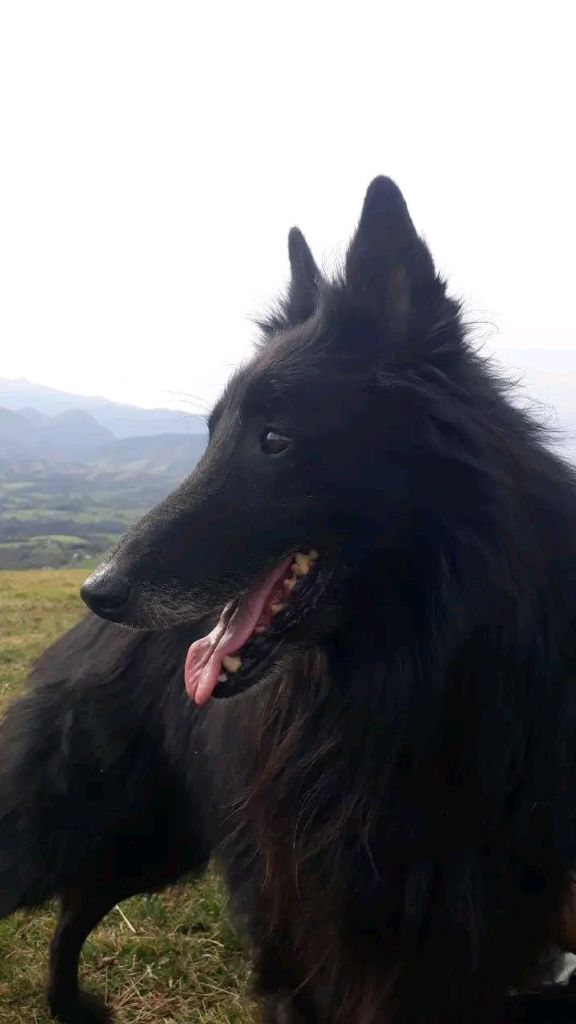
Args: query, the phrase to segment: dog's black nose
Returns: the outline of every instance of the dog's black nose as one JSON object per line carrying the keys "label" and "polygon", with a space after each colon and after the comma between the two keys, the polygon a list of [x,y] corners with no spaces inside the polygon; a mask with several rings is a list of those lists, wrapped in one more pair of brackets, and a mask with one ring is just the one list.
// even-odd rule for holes
{"label": "dog's black nose", "polygon": [[114,618],[126,603],[130,592],[130,584],[128,579],[122,575],[111,570],[101,569],[92,574],[81,587],[81,597],[91,610],[100,615],[107,618]]}

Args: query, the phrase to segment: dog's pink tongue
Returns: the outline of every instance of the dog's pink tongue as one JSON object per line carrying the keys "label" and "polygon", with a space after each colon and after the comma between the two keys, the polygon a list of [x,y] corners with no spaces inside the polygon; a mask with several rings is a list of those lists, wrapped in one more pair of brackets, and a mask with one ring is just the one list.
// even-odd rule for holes
{"label": "dog's pink tongue", "polygon": [[189,648],[185,665],[185,681],[187,694],[199,706],[208,702],[217,684],[219,676],[223,670],[222,663],[226,654],[236,654],[251,636],[264,608],[266,601],[278,580],[282,578],[292,560],[288,558],[275,568],[260,584],[242,598],[235,612],[230,617],[228,605],[224,610],[217,624],[208,636],[196,640]]}
{"label": "dog's pink tongue", "polygon": [[187,655],[185,667],[185,683],[188,696],[200,706],[209,700],[216,685],[222,669],[223,658],[228,654],[239,649],[248,637],[250,630],[244,631],[237,620],[241,609],[241,605],[227,623],[228,609],[224,610],[218,622],[210,634],[195,641],[190,647]]}

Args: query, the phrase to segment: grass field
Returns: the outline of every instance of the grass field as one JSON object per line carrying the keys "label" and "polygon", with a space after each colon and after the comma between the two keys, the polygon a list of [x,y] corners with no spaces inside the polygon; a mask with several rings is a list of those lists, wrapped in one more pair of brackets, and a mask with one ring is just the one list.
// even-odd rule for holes
{"label": "grass field", "polygon": [[[86,987],[106,994],[119,1024],[246,1024],[252,1020],[251,1006],[245,994],[246,966],[241,944],[224,917],[222,895],[215,879],[209,878],[196,886],[180,885],[159,896],[132,899],[113,911],[86,944],[81,974]],[[77,591],[85,573],[82,569],[38,572],[0,572],[0,700],[4,703],[23,688],[28,665],[44,647],[83,614]],[[53,907],[37,914],[21,914],[0,923],[0,1024],[46,1024],[50,1019],[45,1009],[44,988],[48,944],[54,921]]]}

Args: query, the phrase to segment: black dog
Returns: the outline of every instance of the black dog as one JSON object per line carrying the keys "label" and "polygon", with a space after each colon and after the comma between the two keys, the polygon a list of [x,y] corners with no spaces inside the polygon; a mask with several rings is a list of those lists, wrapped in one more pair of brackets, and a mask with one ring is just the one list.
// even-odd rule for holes
{"label": "black dog", "polygon": [[[83,587],[84,600],[103,617],[141,628],[175,627],[168,633],[116,639],[109,647],[111,686],[97,687],[107,670],[85,674],[90,703],[69,682],[69,667],[44,685],[48,723],[18,704],[4,771],[21,777],[4,820],[2,892],[13,894],[5,911],[69,887],[68,906],[85,905],[104,841],[108,906],[135,889],[161,883],[187,869],[200,870],[214,850],[250,937],[267,1021],[318,1024],[455,1024],[501,1020],[508,992],[536,984],[576,852],[574,809],[576,717],[574,602],[576,594],[576,484],[571,471],[545,448],[542,431],[507,399],[505,386],[467,344],[459,308],[446,291],[393,183],[379,178],[370,187],[341,280],[323,280],[300,232],[290,233],[292,279],[287,299],[265,324],[257,355],[234,378],[211,416],[209,449],[188,481],[126,536],[113,556]],[[31,809],[39,802],[32,766],[50,762],[48,749],[60,765],[46,780],[48,814],[28,812],[31,825],[16,825],[29,791]],[[71,807],[92,824],[89,853],[56,836]],[[538,1005],[533,1020],[576,1020],[569,991]],[[78,767],[90,744],[105,766],[101,783]],[[74,946],[93,924],[66,925],[55,947]],[[196,705],[185,705],[177,682],[186,643],[194,639],[186,657],[186,689]],[[47,861],[26,873],[28,843],[35,838]],[[69,701],[58,735],[49,732],[55,705]],[[73,1011],[56,1007],[66,1020],[84,1021],[71,982]],[[208,616],[205,633],[186,624]]]}

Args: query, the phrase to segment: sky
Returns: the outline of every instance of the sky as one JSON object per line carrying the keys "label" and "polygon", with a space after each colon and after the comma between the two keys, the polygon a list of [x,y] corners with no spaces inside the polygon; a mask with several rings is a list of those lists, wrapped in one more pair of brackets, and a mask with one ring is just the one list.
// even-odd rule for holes
{"label": "sky", "polygon": [[0,375],[141,404],[178,404],[205,412],[234,366],[248,355],[255,332],[250,319],[287,281],[287,230],[295,222],[304,230],[319,262],[334,268],[353,232],[367,184],[379,172],[394,176],[453,291],[465,299],[469,318],[478,323],[477,337],[522,369],[533,353],[537,372],[576,373],[574,98],[576,94],[571,0],[485,2],[380,2],[200,3],[137,0],[5,0],[0,15]]}

